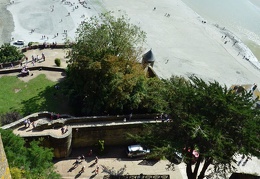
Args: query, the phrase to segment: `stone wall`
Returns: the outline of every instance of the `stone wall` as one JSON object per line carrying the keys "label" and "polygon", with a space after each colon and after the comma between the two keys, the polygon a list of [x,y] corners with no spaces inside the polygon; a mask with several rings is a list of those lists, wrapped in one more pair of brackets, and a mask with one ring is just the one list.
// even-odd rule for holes
{"label": "stone wall", "polygon": [[0,178],[3,179],[11,179],[11,176],[7,160],[4,149],[1,137],[1,133],[0,136]]}
{"label": "stone wall", "polygon": [[127,145],[133,142],[127,135],[128,133],[135,134],[142,132],[143,126],[142,124],[131,124],[125,125],[121,124],[123,125],[109,126],[103,126],[95,127],[81,128],[73,129],[72,142],[72,146],[73,148],[82,147],[93,146],[98,143],[99,140],[103,140],[105,141],[105,145],[111,146],[122,145]]}
{"label": "stone wall", "polygon": [[70,154],[72,150],[72,129],[69,127],[67,132],[63,135],[62,136],[58,135],[57,136],[53,135],[28,136],[23,138],[26,139],[27,144],[33,140],[37,140],[41,139],[42,140],[41,142],[42,146],[53,149],[53,153],[55,158],[59,158],[68,157]]}
{"label": "stone wall", "polygon": [[[135,142],[127,137],[127,133],[136,134],[143,132],[143,123],[152,123],[156,122],[154,119],[157,114],[133,114],[130,121],[129,115],[105,116],[95,116],[75,117],[68,115],[64,114],[59,116],[62,118],[54,120],[44,120],[40,123],[38,122],[35,130],[44,131],[47,129],[57,129],[63,126],[67,126],[68,130],[65,134],[61,135],[49,132],[43,133],[38,133],[36,132],[32,133],[18,134],[29,142],[33,140],[38,140],[42,137],[42,145],[49,148],[52,148],[54,153],[55,158],[67,157],[70,155],[72,148],[85,147],[93,146],[98,143],[99,140],[104,140],[107,146],[123,145],[127,145]],[[23,125],[23,121],[26,119],[30,119],[31,122],[40,119],[50,119],[51,115],[56,115],[46,111],[41,112],[32,114],[10,124],[0,127],[6,129],[14,129]]]}
{"label": "stone wall", "polygon": [[53,135],[29,136],[22,136],[28,142],[35,140],[43,139],[42,144],[45,147],[52,148],[54,153],[54,158],[61,158],[69,156],[73,148],[86,147],[93,147],[97,144],[99,140],[104,140],[106,146],[127,145],[132,144],[134,141],[130,139],[127,135],[128,133],[133,134],[140,134],[143,130],[143,123],[139,123],[137,124],[127,124],[102,126],[86,127],[88,126],[78,128],[69,126],[68,128],[69,130],[64,135],[58,136]]}

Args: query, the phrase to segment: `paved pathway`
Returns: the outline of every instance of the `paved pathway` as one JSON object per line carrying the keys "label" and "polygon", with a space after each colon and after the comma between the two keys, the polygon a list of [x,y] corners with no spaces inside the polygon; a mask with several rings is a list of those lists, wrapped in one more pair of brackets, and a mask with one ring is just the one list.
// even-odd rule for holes
{"label": "paved pathway", "polygon": [[[86,157],[86,160],[81,163],[78,167],[74,168],[73,164],[76,160],[77,156],[82,154],[87,155],[88,148],[83,148],[76,150],[72,153],[72,157],[68,159],[57,161],[55,161],[55,165],[56,169],[62,176],[62,178],[102,178],[106,175],[112,174],[131,175],[140,175],[141,173],[145,175],[170,175],[170,179],[178,179],[187,178],[182,176],[181,170],[185,169],[185,164],[176,165],[174,170],[168,167],[169,162],[167,160],[153,161],[148,162],[139,158],[133,159],[126,158],[124,151],[125,151],[124,147],[116,147],[110,148],[108,153],[104,156],[99,158],[98,162],[99,163],[95,164],[95,155],[90,157]],[[79,172],[83,166],[85,166],[85,171],[81,175]],[[95,170],[97,166],[98,165],[100,169],[98,174],[95,174]]]}

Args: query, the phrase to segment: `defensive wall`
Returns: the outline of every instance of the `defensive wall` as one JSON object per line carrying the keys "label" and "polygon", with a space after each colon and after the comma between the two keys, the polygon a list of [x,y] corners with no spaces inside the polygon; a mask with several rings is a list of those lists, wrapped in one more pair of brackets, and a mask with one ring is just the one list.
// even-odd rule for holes
{"label": "defensive wall", "polygon": [[7,160],[4,149],[1,136],[1,132],[0,135],[0,178],[3,179],[11,179],[11,176]]}
{"label": "defensive wall", "polygon": [[[143,132],[143,124],[150,124],[158,122],[155,119],[156,114],[133,114],[130,120],[129,115],[105,116],[95,116],[79,117],[75,117],[68,115],[60,115],[58,119],[54,119],[57,117],[55,114],[45,111],[43,112],[35,113],[25,117],[8,125],[2,126],[3,129],[9,129],[13,130],[15,134],[19,135],[24,138],[29,142],[33,140],[38,140],[42,137],[42,144],[46,147],[53,148],[54,152],[54,156],[57,158],[68,157],[73,149],[71,148],[86,147],[92,147],[97,144],[99,140],[104,140],[106,146],[125,145],[131,144],[134,140],[128,138],[127,135],[129,133],[134,134],[138,134]],[[35,121],[37,125],[35,128],[26,131],[26,129],[24,126],[24,121],[29,118],[31,122]],[[64,126],[68,131],[63,135],[60,129]]]}

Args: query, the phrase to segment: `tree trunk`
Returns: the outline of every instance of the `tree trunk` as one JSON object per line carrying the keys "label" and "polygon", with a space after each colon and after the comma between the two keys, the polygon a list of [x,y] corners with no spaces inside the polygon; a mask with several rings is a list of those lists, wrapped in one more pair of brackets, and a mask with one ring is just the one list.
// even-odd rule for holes
{"label": "tree trunk", "polygon": [[198,175],[198,179],[203,179],[205,175],[205,173],[209,166],[212,162],[213,161],[212,158],[207,158],[205,161],[205,162],[199,176]]}
{"label": "tree trunk", "polygon": [[197,177],[199,167],[202,159],[201,155],[199,155],[199,157],[196,162],[196,163],[193,174],[194,174],[195,177]]}
{"label": "tree trunk", "polygon": [[185,151],[188,156],[187,164],[186,168],[186,172],[188,179],[196,179],[196,175],[194,175],[194,173],[192,171],[192,152],[194,148],[192,147],[188,148],[186,148]]}
{"label": "tree trunk", "polygon": [[191,162],[188,162],[186,168],[186,172],[188,179],[194,179],[194,176],[193,175],[191,165],[192,167]]}

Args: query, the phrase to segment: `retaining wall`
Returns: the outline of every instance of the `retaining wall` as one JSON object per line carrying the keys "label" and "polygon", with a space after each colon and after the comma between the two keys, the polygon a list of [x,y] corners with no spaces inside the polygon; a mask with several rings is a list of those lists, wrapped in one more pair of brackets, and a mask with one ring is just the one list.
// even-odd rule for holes
{"label": "retaining wall", "polygon": [[[68,130],[65,134],[61,135],[56,135],[50,132],[40,133],[35,132],[28,134],[19,136],[25,138],[27,142],[34,140],[38,140],[42,137],[42,145],[46,147],[53,148],[55,158],[67,157],[70,155],[72,148],[93,146],[98,143],[99,140],[104,140],[106,146],[124,145],[128,145],[134,141],[127,137],[127,133],[136,134],[140,134],[143,130],[143,124],[149,122],[153,123],[154,119],[157,114],[134,114],[130,120],[128,115],[106,116],[96,116],[78,117],[74,117],[67,115],[60,115],[61,119],[52,120],[50,123],[49,120],[42,121],[40,124],[38,123],[34,131],[43,131],[46,129],[56,129],[66,125]],[[25,117],[17,121],[7,125],[0,127],[6,129],[14,129],[24,125],[23,121],[26,119],[30,119],[31,122],[39,119],[46,118],[50,118],[51,115],[54,115],[50,112],[45,111],[43,112],[35,113]],[[127,119],[127,122],[124,122],[124,119]]]}
{"label": "retaining wall", "polygon": [[3,179],[11,179],[11,176],[8,163],[7,160],[4,149],[1,137],[1,133],[0,135],[0,178]]}

